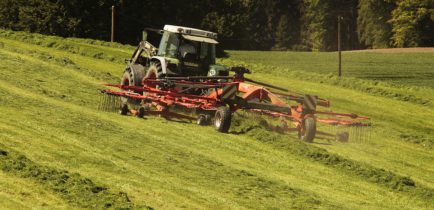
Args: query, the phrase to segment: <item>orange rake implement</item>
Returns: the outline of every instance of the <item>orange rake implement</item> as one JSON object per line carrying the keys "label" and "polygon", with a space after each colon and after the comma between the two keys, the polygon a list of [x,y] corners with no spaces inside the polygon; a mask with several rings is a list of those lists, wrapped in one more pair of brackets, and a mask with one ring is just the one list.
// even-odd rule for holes
{"label": "orange rake implement", "polygon": [[[232,114],[238,110],[245,110],[249,112],[270,116],[285,122],[289,121],[293,123],[293,128],[287,127],[285,131],[297,131],[300,139],[307,142],[312,142],[317,134],[322,134],[326,136],[334,136],[333,134],[317,131],[317,123],[335,126],[360,127],[369,127],[369,118],[351,114],[321,111],[316,110],[318,106],[330,107],[330,102],[317,96],[297,94],[289,94],[288,90],[245,78],[244,74],[250,71],[243,67],[233,67],[234,76],[216,76],[166,77],[158,79],[143,79],[142,86],[133,86],[106,84],[105,86],[116,87],[116,91],[112,89],[101,91],[107,96],[112,96],[122,98],[115,105],[120,109],[120,113],[124,115],[131,114],[139,117],[143,117],[148,114],[156,114],[163,117],[172,118],[196,119],[199,125],[207,125],[213,123],[216,129],[221,132],[228,132],[230,127]],[[339,140],[348,141],[348,135],[335,135]],[[196,116],[182,114],[177,110],[188,111]],[[264,87],[281,91],[273,92]],[[129,105],[138,107],[132,109]],[[103,107],[108,104],[104,101]],[[290,101],[296,102],[290,105]],[[324,118],[317,116],[329,116]]]}

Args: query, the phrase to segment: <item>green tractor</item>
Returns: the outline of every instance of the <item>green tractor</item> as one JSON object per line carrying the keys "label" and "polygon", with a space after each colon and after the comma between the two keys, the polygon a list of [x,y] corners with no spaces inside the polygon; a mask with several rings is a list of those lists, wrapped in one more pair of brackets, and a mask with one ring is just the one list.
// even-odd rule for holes
{"label": "green tractor", "polygon": [[[121,81],[121,85],[130,86],[141,86],[143,78],[152,79],[159,79],[167,77],[192,76],[229,76],[229,68],[221,65],[216,65],[216,54],[217,34],[212,32],[192,28],[170,25],[166,25],[163,30],[147,29],[143,30],[143,39],[129,60]],[[147,41],[147,37],[148,31],[155,31],[162,35],[158,49]]]}

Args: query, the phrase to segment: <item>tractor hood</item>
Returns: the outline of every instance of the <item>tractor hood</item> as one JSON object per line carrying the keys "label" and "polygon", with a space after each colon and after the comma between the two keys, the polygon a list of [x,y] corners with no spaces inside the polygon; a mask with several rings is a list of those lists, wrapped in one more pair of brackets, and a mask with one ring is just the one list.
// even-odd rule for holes
{"label": "tractor hood", "polygon": [[185,39],[198,42],[202,42],[214,44],[218,44],[219,43],[215,40],[210,38],[205,37],[201,37],[188,35],[182,35]]}

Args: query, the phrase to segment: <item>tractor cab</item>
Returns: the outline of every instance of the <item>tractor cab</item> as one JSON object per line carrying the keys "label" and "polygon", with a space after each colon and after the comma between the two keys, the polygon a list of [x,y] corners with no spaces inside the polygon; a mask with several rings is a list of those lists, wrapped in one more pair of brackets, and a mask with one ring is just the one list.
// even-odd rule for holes
{"label": "tractor cab", "polygon": [[[163,30],[153,29],[145,29],[143,32],[143,38],[138,47],[134,52],[128,63],[122,78],[121,84],[128,85],[140,86],[143,78],[159,78],[168,77],[191,76],[225,76],[229,75],[229,68],[220,65],[216,65],[216,56],[217,34],[212,32],[186,27],[166,25]],[[148,31],[152,31],[162,35],[158,49],[147,41]]]}
{"label": "tractor cab", "polygon": [[[203,75],[207,75],[211,65],[215,65],[215,45],[219,43],[216,40],[217,34],[210,32],[191,28],[166,25],[162,32],[162,36],[158,50],[157,56],[165,58],[169,63],[168,67],[171,72],[182,76]],[[174,66],[177,69],[173,69]]]}

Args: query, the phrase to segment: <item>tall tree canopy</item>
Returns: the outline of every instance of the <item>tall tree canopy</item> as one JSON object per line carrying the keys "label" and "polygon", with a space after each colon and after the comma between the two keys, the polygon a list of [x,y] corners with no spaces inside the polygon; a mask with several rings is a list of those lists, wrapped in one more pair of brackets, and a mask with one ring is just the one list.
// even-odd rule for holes
{"label": "tall tree canopy", "polygon": [[434,45],[434,0],[398,0],[396,8],[392,12],[392,17],[389,21],[392,25],[392,42],[394,46],[399,47],[412,47]]}
{"label": "tall tree canopy", "polygon": [[342,46],[344,50],[367,48],[428,46],[434,46],[434,0],[223,0],[219,1],[207,0],[93,0],[0,0],[0,27],[15,30],[22,30],[68,37],[72,36],[108,40],[110,36],[111,14],[111,6],[116,5],[116,41],[124,43],[135,44],[140,40],[141,32],[145,27],[161,28],[166,24],[170,24],[201,28],[219,33],[219,39],[222,47],[226,49],[270,50],[293,50],[332,51],[337,49],[337,16],[343,17],[341,24]]}

